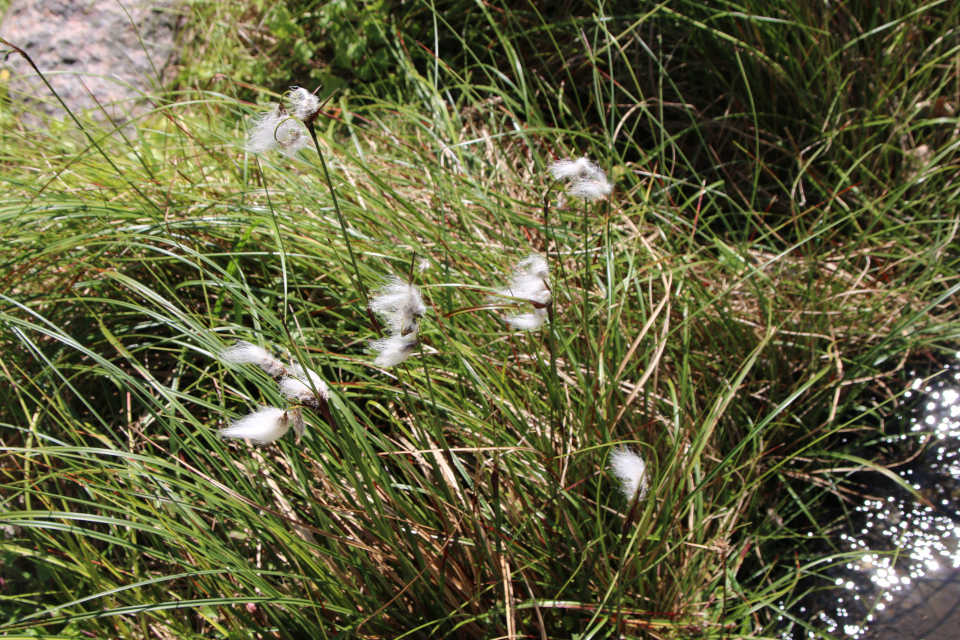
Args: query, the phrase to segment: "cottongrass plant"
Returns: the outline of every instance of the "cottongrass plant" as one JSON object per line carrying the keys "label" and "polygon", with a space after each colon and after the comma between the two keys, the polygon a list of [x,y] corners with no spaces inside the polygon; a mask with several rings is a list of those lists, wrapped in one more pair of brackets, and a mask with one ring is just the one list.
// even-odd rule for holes
{"label": "cottongrass plant", "polygon": [[568,196],[579,198],[589,202],[593,202],[604,199],[612,193],[612,184],[607,181],[605,176],[598,178],[576,178],[570,182],[567,192]]}
{"label": "cottongrass plant", "polygon": [[300,402],[316,410],[320,410],[321,404],[329,400],[329,391],[327,385],[317,373],[295,362],[289,369],[289,374],[279,381],[279,388],[282,394],[290,400]]}
{"label": "cottongrass plant", "polygon": [[497,296],[508,298],[520,298],[533,306],[533,310],[528,312],[515,314],[507,317],[506,322],[512,327],[519,330],[537,330],[546,323],[548,315],[548,308],[552,299],[552,292],[549,286],[549,267],[545,259],[537,254],[532,254],[523,259],[515,266],[510,278],[509,287],[497,291]]}
{"label": "cottongrass plant", "polygon": [[[817,539],[831,524],[807,513],[873,471],[832,455],[859,454],[861,436],[882,442],[890,398],[916,361],[955,338],[957,304],[949,218],[957,180],[949,167],[899,181],[896,143],[876,153],[873,141],[898,140],[903,121],[878,107],[855,132],[832,116],[869,81],[930,96],[948,84],[951,38],[924,41],[942,60],[896,39],[916,27],[924,39],[958,21],[929,10],[862,32],[829,14],[782,2],[776,9],[825,20],[800,33],[791,21],[751,21],[751,30],[707,3],[685,3],[683,23],[674,5],[652,14],[654,28],[673,28],[694,50],[726,53],[713,80],[695,74],[696,101],[683,98],[667,120],[622,88],[623,74],[596,85],[612,120],[634,114],[663,129],[662,144],[642,149],[643,134],[612,137],[564,91],[548,112],[534,73],[500,91],[506,104],[530,103],[520,127],[540,134],[517,136],[491,96],[504,81],[445,84],[443,65],[428,79],[407,64],[416,93],[442,100],[449,87],[482,116],[462,118],[463,127],[425,127],[421,106],[351,103],[354,118],[335,122],[322,148],[352,175],[325,196],[310,179],[265,162],[266,177],[280,183],[268,199],[240,162],[210,150],[232,133],[222,99],[176,105],[178,119],[133,120],[137,137],[109,136],[99,141],[115,172],[53,121],[50,135],[19,136],[7,151],[0,228],[10,230],[5,270],[22,278],[1,303],[5,523],[18,531],[4,541],[5,620],[0,633],[10,636],[165,637],[414,637],[771,638],[822,561],[807,548],[779,563],[799,540]],[[594,148],[648,161],[623,171],[623,206],[601,218],[590,211],[582,237],[565,214],[534,243],[572,273],[595,261],[597,275],[579,290],[594,321],[553,313],[558,373],[549,386],[536,383],[544,363],[530,354],[535,341],[492,340],[473,346],[494,324],[486,314],[463,314],[442,327],[459,352],[402,382],[369,380],[368,366],[347,353],[369,330],[350,308],[363,281],[336,267],[352,237],[367,258],[389,246],[432,246],[462,278],[485,282],[490,272],[478,259],[494,246],[514,247],[532,219],[517,207],[530,189],[525,169],[542,140],[589,137]],[[231,392],[202,358],[221,343],[209,320],[232,317],[235,330],[293,331],[330,351],[331,370],[354,382],[336,401],[335,429],[319,422],[301,448],[235,460],[212,438],[209,416]],[[820,56],[829,71],[804,80],[819,88],[863,49],[910,51],[814,109],[792,114],[797,145],[770,127],[786,120],[754,82],[727,82],[741,60],[748,77],[778,81],[769,69],[804,72],[802,52]],[[683,47],[652,48],[649,66],[628,25],[619,43],[602,17],[558,21],[542,33],[576,32],[554,59],[570,60],[571,44],[585,61],[571,72],[601,75],[608,59],[666,86],[664,54],[690,57]],[[623,498],[603,491],[601,446],[638,437],[649,442],[651,494],[630,517],[616,511]],[[706,189],[695,218],[676,197],[693,184],[712,183],[718,165],[731,175]],[[513,55],[532,31],[516,28],[488,50],[463,42],[481,55]],[[353,228],[336,238],[325,212],[349,188],[343,203]],[[912,135],[929,145],[940,124],[906,111]],[[303,312],[293,318],[278,277],[296,274]],[[768,105],[751,113],[711,111],[712,99],[732,92],[740,105]],[[428,149],[445,144],[470,174],[453,176]],[[724,29],[776,57],[752,55],[713,34]],[[466,286],[438,291],[434,300],[474,305]],[[704,137],[718,132],[716,165],[695,153]],[[847,54],[822,46],[824,27],[840,43],[856,38]],[[597,47],[576,44],[596,21]],[[826,149],[816,160],[797,156],[811,143]],[[935,158],[952,157],[946,140]],[[751,222],[730,228],[731,215]]]}
{"label": "cottongrass plant", "polygon": [[373,364],[385,367],[393,367],[403,362],[412,355],[418,344],[419,322],[426,312],[421,291],[411,283],[407,283],[396,277],[390,277],[370,300],[369,309],[383,321],[391,335],[370,342],[370,349],[378,354]]}
{"label": "cottongrass plant", "polygon": [[548,171],[555,180],[570,180],[576,178],[604,178],[604,173],[595,163],[591,162],[586,155],[575,160],[559,160],[553,163],[548,167]]}
{"label": "cottongrass plant", "polygon": [[264,406],[256,411],[234,422],[219,432],[222,437],[242,439],[248,439],[258,444],[270,444],[285,435],[291,425],[303,424],[302,415],[298,409],[288,411],[270,406]]}
{"label": "cottongrass plant", "polygon": [[293,157],[309,145],[310,140],[299,121],[290,115],[282,105],[274,104],[266,113],[254,119],[252,123],[246,150],[256,154],[263,154],[271,151],[278,150],[288,157]]}
{"label": "cottongrass plant", "polygon": [[[320,414],[326,413],[329,390],[324,380],[315,372],[296,362],[286,366],[263,348],[244,341],[239,341],[219,354],[221,361],[233,364],[253,364],[277,380],[280,393],[290,401],[309,408]],[[249,439],[259,444],[268,444],[282,437],[292,425],[298,438],[303,436],[305,425],[300,407],[296,405],[286,411],[275,407],[266,406],[220,430],[221,437]]]}
{"label": "cottongrass plant", "polygon": [[628,500],[632,500],[637,495],[639,500],[644,498],[647,492],[646,465],[643,459],[635,452],[625,447],[612,450],[610,454],[609,469],[619,481],[621,490]]}
{"label": "cottongrass plant", "polygon": [[575,160],[560,160],[555,162],[548,167],[548,171],[555,180],[559,181],[563,180],[568,182],[567,195],[592,202],[606,198],[612,193],[612,184],[607,180],[605,172],[584,156]]}
{"label": "cottongrass plant", "polygon": [[288,96],[294,116],[298,119],[305,125],[311,125],[320,113],[321,104],[319,99],[316,95],[301,87],[293,86],[290,90]]}
{"label": "cottongrass plant", "polygon": [[252,153],[261,154],[275,150],[279,150],[289,157],[293,157],[310,144],[310,139],[305,128],[311,125],[319,115],[321,104],[316,95],[303,88],[294,86],[286,96],[290,104],[289,110],[281,104],[271,104],[268,111],[252,121],[246,149]]}
{"label": "cottongrass plant", "polygon": [[233,346],[224,350],[220,354],[220,360],[232,364],[252,364],[257,366],[272,377],[277,378],[286,375],[286,367],[266,350],[248,342],[238,340]]}

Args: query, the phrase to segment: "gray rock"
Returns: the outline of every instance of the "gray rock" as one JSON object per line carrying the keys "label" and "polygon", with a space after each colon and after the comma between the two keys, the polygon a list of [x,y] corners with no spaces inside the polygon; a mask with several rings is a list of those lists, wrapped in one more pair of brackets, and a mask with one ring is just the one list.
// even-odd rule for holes
{"label": "gray rock", "polygon": [[[122,4],[116,0],[13,0],[0,25],[0,36],[27,52],[44,75],[72,111],[90,111],[91,118],[103,120],[106,114],[115,121],[125,121],[149,107],[143,97],[161,90],[166,72],[175,59],[175,33],[179,19],[173,10],[174,0],[145,1],[129,0]],[[25,112],[38,111],[54,116],[67,116],[60,104],[23,57],[14,52],[1,61],[11,77],[5,84],[10,101]],[[0,43],[0,52],[7,48]]]}

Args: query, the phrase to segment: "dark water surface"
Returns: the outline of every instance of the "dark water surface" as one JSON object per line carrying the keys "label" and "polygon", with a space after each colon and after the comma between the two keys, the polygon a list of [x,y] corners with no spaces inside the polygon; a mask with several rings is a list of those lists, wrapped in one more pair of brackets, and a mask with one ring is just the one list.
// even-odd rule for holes
{"label": "dark water surface", "polygon": [[960,638],[960,500],[960,386],[954,373],[930,385],[915,380],[912,392],[924,395],[919,416],[911,417],[910,431],[930,433],[928,447],[917,468],[900,473],[934,505],[935,509],[911,505],[909,516],[899,523],[900,532],[888,532],[889,537],[898,541],[902,559],[898,566],[901,584],[876,614],[876,624],[864,637],[888,640],[955,640]]}
{"label": "dark water surface", "polygon": [[955,640],[960,637],[960,571],[951,567],[941,569],[915,581],[904,597],[897,599],[879,618],[877,626],[867,637],[889,640],[916,640],[920,638],[927,640]]}
{"label": "dark water surface", "polygon": [[[897,417],[903,421],[902,434],[891,436],[890,442],[911,445],[918,455],[890,468],[928,501],[925,505],[902,489],[884,495],[878,487],[873,498],[863,500],[853,508],[848,521],[855,525],[836,530],[834,542],[838,550],[846,553],[847,563],[834,564],[828,572],[836,588],[828,592],[831,601],[818,603],[815,613],[801,608],[792,612],[793,616],[835,637],[856,640],[960,640],[960,365],[952,365],[934,379],[915,378],[905,400],[916,408]],[[820,638],[822,634],[796,624],[782,637],[795,640]]]}

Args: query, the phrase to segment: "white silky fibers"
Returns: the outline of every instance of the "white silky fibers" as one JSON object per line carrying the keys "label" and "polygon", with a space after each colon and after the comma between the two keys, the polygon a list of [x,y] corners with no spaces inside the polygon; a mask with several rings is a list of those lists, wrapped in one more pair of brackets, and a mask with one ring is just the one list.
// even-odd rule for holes
{"label": "white silky fibers", "polygon": [[249,439],[259,444],[269,444],[280,438],[288,431],[290,424],[287,412],[272,406],[265,406],[235,422],[220,431],[220,436],[228,438],[238,438]]}
{"label": "white silky fibers", "polygon": [[621,490],[628,499],[632,499],[637,493],[639,486],[640,490],[639,498],[643,498],[646,493],[646,472],[644,460],[632,450],[625,448],[619,448],[612,451],[609,456],[609,469],[621,484]]}
{"label": "white silky fibers", "polygon": [[245,341],[237,341],[234,345],[220,352],[220,359],[225,362],[233,364],[251,364],[256,365],[272,377],[278,377],[286,374],[286,370],[283,364],[264,349]]}

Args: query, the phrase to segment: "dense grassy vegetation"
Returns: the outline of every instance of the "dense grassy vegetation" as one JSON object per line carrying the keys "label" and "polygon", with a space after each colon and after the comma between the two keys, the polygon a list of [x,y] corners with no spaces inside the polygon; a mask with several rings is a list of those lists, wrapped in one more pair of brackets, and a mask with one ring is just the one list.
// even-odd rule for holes
{"label": "dense grassy vegetation", "polygon": [[[4,104],[0,206],[2,423],[3,631],[11,637],[751,637],[814,631],[816,622],[781,611],[802,598],[825,561],[806,545],[821,537],[828,506],[857,489],[846,477],[873,464],[854,455],[863,439],[877,438],[899,392],[904,365],[957,344],[958,8],[949,4],[803,2],[564,5],[547,14],[537,5],[408,2],[382,21],[368,77],[345,77],[334,64],[314,66],[343,86],[317,126],[362,283],[358,284],[333,199],[313,150],[293,159],[244,153],[245,125],[270,93],[257,91],[232,69],[309,71],[313,58],[277,62],[284,49],[251,47],[250,27],[278,21],[276,7],[197,6],[188,33],[206,33],[202,50],[190,40],[180,90],[158,100],[155,111],[110,131],[82,116],[27,131]],[[282,405],[273,381],[256,370],[223,366],[215,354],[238,338],[308,361],[332,387],[331,422],[314,416],[305,437],[261,448],[219,440],[216,429],[262,403]],[[429,305],[421,353],[394,371],[377,369],[364,349],[375,335],[364,298],[387,275],[405,275],[415,254],[433,263],[420,278]],[[554,267],[552,322],[541,332],[510,333],[487,299],[518,258],[542,252]],[[543,171],[552,160],[584,154],[599,162],[617,184],[611,199],[595,206],[562,201]],[[623,443],[648,459],[650,494],[636,506],[623,499],[605,468],[610,450]],[[309,24],[320,4],[282,7],[290,24]],[[273,76],[275,88],[309,81]],[[294,40],[321,36],[290,28]]]}

